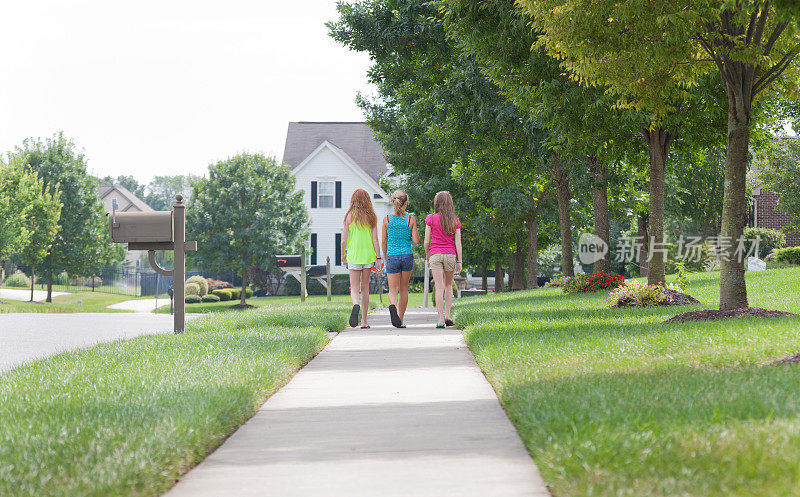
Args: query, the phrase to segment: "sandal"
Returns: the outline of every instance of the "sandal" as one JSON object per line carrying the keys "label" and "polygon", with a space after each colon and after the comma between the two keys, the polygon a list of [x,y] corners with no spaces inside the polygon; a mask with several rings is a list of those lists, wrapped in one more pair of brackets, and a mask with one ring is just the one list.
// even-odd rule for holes
{"label": "sandal", "polygon": [[349,325],[354,328],[358,325],[359,319],[360,309],[360,305],[358,304],[354,304],[352,309],[351,312],[349,320]]}
{"label": "sandal", "polygon": [[450,319],[445,319],[445,326],[454,326],[454,322]]}
{"label": "sandal", "polygon": [[365,325],[360,327],[362,329],[369,329],[370,327],[369,325]]}
{"label": "sandal", "polygon": [[390,319],[393,326],[399,328],[401,327],[402,321],[399,316],[396,306],[392,304],[389,307]]}
{"label": "sandal", "polygon": [[441,325],[437,324],[436,327],[437,328],[446,328],[446,325]]}

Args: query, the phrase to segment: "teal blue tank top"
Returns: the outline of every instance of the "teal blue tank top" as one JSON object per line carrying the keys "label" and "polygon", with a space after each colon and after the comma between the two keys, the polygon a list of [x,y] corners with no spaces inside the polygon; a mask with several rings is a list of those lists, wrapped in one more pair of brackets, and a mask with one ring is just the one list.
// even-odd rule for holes
{"label": "teal blue tank top", "polygon": [[387,248],[387,256],[404,255],[413,254],[411,243],[412,230],[408,225],[409,212],[402,217],[392,214],[388,214],[387,235],[388,239]]}

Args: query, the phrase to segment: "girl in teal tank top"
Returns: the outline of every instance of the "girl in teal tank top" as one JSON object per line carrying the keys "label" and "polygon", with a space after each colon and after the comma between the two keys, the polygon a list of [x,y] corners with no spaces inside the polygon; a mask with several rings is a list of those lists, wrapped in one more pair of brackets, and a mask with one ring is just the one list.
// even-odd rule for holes
{"label": "girl in teal tank top", "polygon": [[408,199],[407,194],[401,190],[396,190],[392,196],[392,202],[394,206],[394,213],[385,217],[383,221],[382,237],[389,287],[390,315],[393,326],[404,328],[403,320],[408,301],[408,289],[414,261],[412,245],[420,242],[415,218],[406,212]]}
{"label": "girl in teal tank top", "polygon": [[359,322],[359,315],[361,310],[360,301],[364,311],[361,315],[361,328],[369,328],[367,317],[369,306],[369,285],[372,268],[377,263],[378,270],[382,268],[382,258],[377,236],[377,219],[369,193],[362,189],[356,189],[352,195],[350,205],[344,219],[341,245],[342,262],[347,263],[349,272],[352,307],[349,323],[351,327],[356,327]]}

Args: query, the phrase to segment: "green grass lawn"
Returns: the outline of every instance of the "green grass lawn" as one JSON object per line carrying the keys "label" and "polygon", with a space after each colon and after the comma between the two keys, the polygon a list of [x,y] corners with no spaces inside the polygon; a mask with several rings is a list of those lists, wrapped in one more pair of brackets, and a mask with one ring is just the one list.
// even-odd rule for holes
{"label": "green grass lawn", "polygon": [[[237,300],[235,301],[225,301],[209,303],[186,304],[186,313],[226,312],[238,310],[231,307],[240,302]],[[299,303],[301,297],[297,296],[271,296],[267,297],[255,297],[247,299],[247,303],[259,307],[268,307],[290,303]],[[370,294],[370,309],[388,307],[389,303],[388,296],[384,293],[383,295],[375,294]],[[409,307],[418,307],[422,306],[423,300],[423,293],[411,293],[409,296]],[[332,295],[332,302],[339,303],[344,303],[351,305],[350,295]],[[327,297],[324,295],[311,295],[307,298],[307,302],[319,303],[326,302]],[[170,307],[168,303],[167,305],[159,307],[158,313],[169,313]]]}
{"label": "green grass lawn", "polygon": [[9,299],[0,299],[0,313],[41,312],[71,313],[76,312],[133,312],[131,311],[106,309],[106,306],[124,301],[151,297],[136,297],[96,292],[81,292],[53,297],[53,303],[20,301]]}
{"label": "green grass lawn", "polygon": [[[732,320],[661,325],[668,317],[701,307],[666,307],[646,309],[609,309],[605,301],[606,293],[565,295],[558,288],[469,299],[458,303],[454,315],[457,326],[464,328],[468,343],[555,496],[797,496],[800,469],[800,365],[768,366],[768,362],[800,351],[800,318]],[[800,313],[800,267],[746,274],[751,306]],[[690,293],[706,304],[701,308],[715,308],[718,303],[718,272],[691,275]]]}
{"label": "green grass lawn", "polygon": [[350,309],[340,304],[288,305],[271,309],[204,317],[189,323],[185,334],[147,336],[101,345],[40,360],[0,375],[0,493],[3,497],[34,496],[158,496],[170,487],[179,476],[201,460],[255,412],[259,405],[328,342],[327,331],[339,331],[345,326]]}

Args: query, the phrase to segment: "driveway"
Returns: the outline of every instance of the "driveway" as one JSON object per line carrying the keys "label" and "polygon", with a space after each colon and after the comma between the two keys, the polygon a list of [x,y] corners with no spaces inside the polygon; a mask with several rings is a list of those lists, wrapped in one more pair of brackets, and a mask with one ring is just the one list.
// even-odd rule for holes
{"label": "driveway", "polygon": [[[26,301],[30,300],[30,289],[12,289],[2,288],[0,291],[0,298]],[[46,300],[47,292],[42,290],[34,290],[34,294],[33,297],[34,301],[41,301]],[[57,292],[53,291],[52,296],[54,297],[68,294],[68,292]]]}
{"label": "driveway", "polygon": [[10,369],[23,363],[73,349],[84,348],[102,342],[109,342],[149,334],[172,332],[173,319],[171,315],[107,313],[72,313],[68,314],[48,313],[10,313],[0,315],[0,372]]}
{"label": "driveway", "polygon": [[157,299],[151,298],[149,299],[142,299],[130,300],[108,305],[106,308],[118,310],[128,310],[136,312],[151,313],[158,307],[169,305],[170,300],[167,298],[163,298]]}

